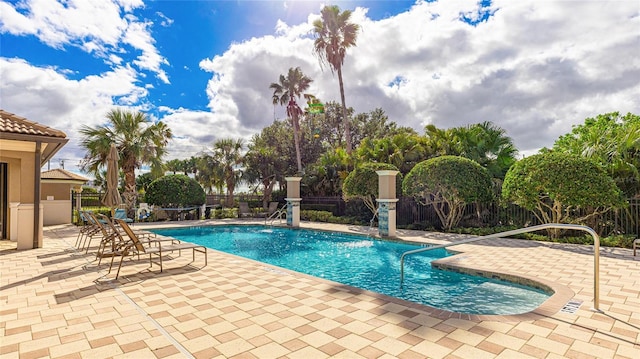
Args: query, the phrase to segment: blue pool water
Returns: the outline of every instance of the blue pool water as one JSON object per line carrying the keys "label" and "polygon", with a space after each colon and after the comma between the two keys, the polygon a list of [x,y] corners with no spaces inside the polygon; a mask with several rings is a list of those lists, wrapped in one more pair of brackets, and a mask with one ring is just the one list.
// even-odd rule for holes
{"label": "blue pool water", "polygon": [[206,246],[210,248],[337,282],[450,311],[471,314],[517,314],[534,310],[551,295],[540,290],[503,281],[430,268],[430,261],[451,255],[442,248],[406,257],[404,287],[400,289],[400,256],[406,251],[422,247],[419,245],[380,240],[362,236],[341,233],[272,227],[236,225],[232,226],[211,226],[152,230],[159,234]]}

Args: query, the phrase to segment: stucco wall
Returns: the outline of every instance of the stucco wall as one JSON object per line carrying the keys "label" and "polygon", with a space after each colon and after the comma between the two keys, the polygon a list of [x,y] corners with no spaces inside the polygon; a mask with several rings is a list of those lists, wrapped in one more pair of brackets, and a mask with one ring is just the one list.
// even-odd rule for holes
{"label": "stucco wall", "polygon": [[[4,162],[8,163],[7,194],[9,204],[7,220],[6,226],[7,230],[7,237],[13,240],[22,240],[20,248],[25,248],[28,242],[28,237],[33,238],[33,206],[35,195],[34,191],[35,177],[35,154],[31,152],[12,151],[3,149],[0,153],[0,162]],[[38,234],[41,238],[41,229]]]}
{"label": "stucco wall", "polygon": [[43,223],[45,226],[61,224],[67,224],[72,222],[71,213],[71,200],[44,200],[41,202],[43,209]]}
{"label": "stucco wall", "polygon": [[47,183],[41,182],[41,200],[47,200],[49,196],[53,196],[55,200],[71,200],[71,191],[72,185],[65,183]]}
{"label": "stucco wall", "polygon": [[10,151],[2,150],[0,157],[0,161],[8,163],[8,196],[9,202],[34,203],[34,184],[35,179],[34,174],[35,168],[34,164],[35,162],[34,153]]}

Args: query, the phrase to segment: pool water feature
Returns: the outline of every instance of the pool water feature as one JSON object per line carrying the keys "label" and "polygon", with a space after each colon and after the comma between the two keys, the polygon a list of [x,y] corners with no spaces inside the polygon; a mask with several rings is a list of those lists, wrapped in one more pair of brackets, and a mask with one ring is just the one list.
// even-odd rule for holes
{"label": "pool water feature", "polygon": [[154,229],[153,232],[181,240],[204,245],[210,248],[325,279],[454,312],[471,314],[504,315],[525,313],[539,307],[551,294],[538,289],[505,281],[432,268],[431,261],[451,256],[445,249],[438,249],[407,257],[405,264],[405,283],[400,289],[400,256],[406,251],[419,248],[425,245],[375,239],[359,235],[302,229],[241,225],[226,225],[163,229]]}

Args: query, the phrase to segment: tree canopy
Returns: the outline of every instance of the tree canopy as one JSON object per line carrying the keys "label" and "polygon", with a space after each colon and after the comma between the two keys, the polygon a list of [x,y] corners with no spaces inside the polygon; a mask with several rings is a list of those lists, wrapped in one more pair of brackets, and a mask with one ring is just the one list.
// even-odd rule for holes
{"label": "tree canopy", "polygon": [[159,206],[165,208],[182,208],[192,206],[199,206],[205,203],[205,194],[203,189],[194,179],[182,174],[167,175],[155,180],[149,184],[146,194],[146,201],[150,204]]}
{"label": "tree canopy", "polygon": [[405,194],[414,197],[423,204],[432,204],[444,229],[450,229],[456,226],[462,218],[463,212],[467,203],[478,202],[489,202],[493,199],[492,182],[487,170],[474,161],[458,156],[442,156],[418,163],[406,176],[403,182],[402,187]]}
{"label": "tree canopy", "polygon": [[571,132],[562,136],[554,143],[553,150],[555,151],[579,155],[592,160],[604,167],[609,175],[614,179],[617,185],[624,193],[628,197],[640,196],[640,116],[629,113],[623,116],[617,112],[612,112],[585,119],[585,123],[574,127]]}
{"label": "tree canopy", "polygon": [[85,171],[96,173],[106,166],[106,159],[111,143],[115,143],[120,156],[119,167],[125,174],[125,190],[123,194],[127,207],[131,209],[137,196],[135,170],[140,168],[144,164],[150,164],[153,173],[161,173],[162,163],[162,158],[166,152],[166,147],[172,136],[171,130],[162,122],[152,123],[144,113],[115,109],[108,112],[106,116],[108,123],[94,128],[84,125],[79,132],[84,136],[81,142],[82,146],[87,149],[87,153],[81,163],[81,168]]}
{"label": "tree canopy", "polygon": [[548,152],[524,158],[515,163],[507,173],[503,184],[502,193],[503,198],[532,211],[541,223],[581,223],[593,216],[612,208],[618,208],[624,206],[625,202],[619,190],[612,179],[601,166],[592,161],[580,156],[556,152]]}

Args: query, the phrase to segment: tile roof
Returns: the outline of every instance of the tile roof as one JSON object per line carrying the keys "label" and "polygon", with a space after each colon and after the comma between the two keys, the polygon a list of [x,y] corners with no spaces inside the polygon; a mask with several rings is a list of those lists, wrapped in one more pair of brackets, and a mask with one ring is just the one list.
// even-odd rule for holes
{"label": "tile roof", "polygon": [[43,179],[52,179],[71,180],[84,181],[88,183],[89,179],[77,174],[58,168],[59,169],[54,169],[42,172],[41,177]]}
{"label": "tile roof", "polygon": [[59,130],[54,129],[50,127],[33,122],[9,112],[0,109],[0,133],[11,133],[29,135],[35,135],[60,138],[66,138],[66,134]]}

